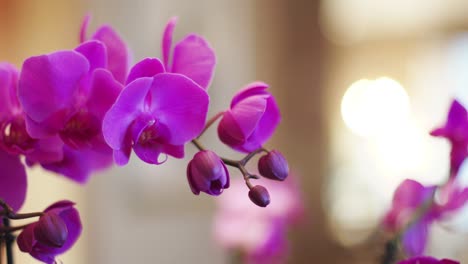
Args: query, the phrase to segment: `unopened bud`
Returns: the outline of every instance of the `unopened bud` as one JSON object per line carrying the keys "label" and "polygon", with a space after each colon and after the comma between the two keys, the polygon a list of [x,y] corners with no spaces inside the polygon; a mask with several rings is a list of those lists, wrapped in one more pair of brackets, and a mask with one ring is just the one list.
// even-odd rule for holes
{"label": "unopened bud", "polygon": [[53,212],[48,212],[41,216],[34,230],[34,234],[37,241],[47,246],[59,248],[63,246],[68,237],[68,229],[65,222],[60,216]]}
{"label": "unopened bud", "polygon": [[259,159],[258,166],[259,173],[264,177],[274,180],[282,181],[286,179],[289,173],[289,169],[287,161],[284,157],[280,152],[276,150],[272,150],[267,154],[263,156]]}
{"label": "unopened bud", "polygon": [[229,187],[229,174],[225,164],[217,154],[212,151],[204,150],[195,154],[193,159],[189,163],[187,169],[187,176],[190,187],[193,193],[197,195],[201,192],[216,196],[221,194],[223,190]]}
{"label": "unopened bud", "polygon": [[251,201],[255,204],[261,207],[266,207],[270,202],[270,197],[268,192],[266,188],[260,185],[255,185],[257,186],[252,187],[249,192],[248,194]]}

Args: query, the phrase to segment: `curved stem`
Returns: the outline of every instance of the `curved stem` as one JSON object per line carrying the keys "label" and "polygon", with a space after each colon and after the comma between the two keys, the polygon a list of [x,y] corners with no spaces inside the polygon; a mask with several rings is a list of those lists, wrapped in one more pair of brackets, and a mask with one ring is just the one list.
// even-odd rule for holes
{"label": "curved stem", "polygon": [[0,227],[0,233],[10,233],[20,230],[24,229],[26,227],[32,223],[28,223],[30,224],[19,225],[21,226],[8,227],[4,226],[6,227]]}
{"label": "curved stem", "polygon": [[43,215],[45,213],[41,212],[32,212],[34,213],[29,213],[19,214],[11,213],[7,215],[8,218],[13,220],[24,219],[35,217],[39,217]]}
{"label": "curved stem", "polygon": [[197,139],[199,139],[209,128],[216,120],[223,116],[224,112],[225,111],[220,111],[222,112],[219,112],[215,115],[212,117],[207,121],[205,126],[201,133],[198,135]]}
{"label": "curved stem", "polygon": [[256,155],[262,152],[268,153],[270,152],[266,149],[264,148],[261,148],[257,149],[252,152],[251,152],[243,158],[240,162],[245,165],[248,161]]}
{"label": "curved stem", "polygon": [[[250,190],[253,186],[250,181],[251,178],[256,179],[260,178],[256,175],[250,174],[245,167],[246,163],[253,157],[257,154],[263,152],[267,152],[269,151],[263,148],[260,148],[246,155],[243,159],[239,160],[234,160],[223,157],[220,157],[224,164],[229,166],[234,167],[240,170],[247,185]],[[192,142],[195,146],[195,147],[201,151],[207,150],[206,149],[201,143],[198,139],[193,139]]]}
{"label": "curved stem", "polygon": [[[4,237],[5,237],[6,252],[7,260],[7,264],[14,264],[12,248],[13,243],[15,239],[15,237],[10,233],[6,233]],[[10,220],[7,218],[3,218],[3,224],[5,228],[9,228],[10,226]]]}

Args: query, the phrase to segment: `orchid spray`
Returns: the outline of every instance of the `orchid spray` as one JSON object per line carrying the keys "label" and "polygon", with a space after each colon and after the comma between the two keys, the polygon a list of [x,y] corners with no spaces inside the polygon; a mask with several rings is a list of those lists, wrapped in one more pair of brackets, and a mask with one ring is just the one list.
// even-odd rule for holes
{"label": "orchid spray", "polygon": [[450,162],[450,168],[446,182],[440,185],[425,186],[416,181],[407,179],[400,184],[394,193],[392,205],[383,220],[383,226],[395,237],[387,242],[385,254],[382,260],[383,264],[395,263],[400,251],[411,259],[399,262],[400,264],[415,263],[436,263],[455,264],[460,262],[446,259],[440,260],[424,256],[430,234],[430,228],[433,223],[446,219],[465,205],[468,200],[468,188],[460,184],[458,180],[459,169],[468,155],[468,113],[464,106],[455,99],[450,107],[446,123],[442,126],[431,131],[430,135],[447,139],[451,143]]}
{"label": "orchid spray", "polygon": [[[56,263],[56,257],[71,248],[81,234],[82,228],[79,214],[72,201],[58,201],[41,212],[19,213],[27,192],[26,167],[39,166],[84,185],[94,172],[108,168],[114,164],[122,166],[128,163],[132,152],[147,164],[161,165],[170,157],[181,159],[185,156],[185,146],[192,143],[199,151],[187,165],[188,188],[195,194],[221,195],[231,182],[228,166],[240,171],[241,178],[249,190],[248,195],[252,203],[260,207],[267,207],[272,199],[266,185],[254,185],[251,181],[261,177],[245,169],[246,165],[254,156],[264,154],[259,160],[258,173],[269,180],[284,181],[290,172],[287,161],[278,150],[270,151],[262,147],[272,135],[281,119],[278,105],[264,82],[254,82],[247,85],[233,97],[230,107],[207,120],[210,99],[208,89],[213,78],[216,62],[215,51],[204,38],[191,33],[173,45],[173,34],[178,18],[169,19],[162,38],[162,58],[148,57],[131,66],[130,52],[125,42],[111,26],[103,25],[88,37],[89,15],[84,20],[79,33],[79,45],[75,48],[27,58],[20,69],[6,62],[0,64],[0,167],[2,171],[0,178],[0,245],[6,248],[7,264],[13,264],[12,250],[15,238],[20,250],[45,263]],[[218,134],[220,140],[232,149],[246,154],[240,161],[221,156],[202,145],[200,136],[219,119]],[[15,219],[37,219],[29,224],[19,226],[11,225]]]}

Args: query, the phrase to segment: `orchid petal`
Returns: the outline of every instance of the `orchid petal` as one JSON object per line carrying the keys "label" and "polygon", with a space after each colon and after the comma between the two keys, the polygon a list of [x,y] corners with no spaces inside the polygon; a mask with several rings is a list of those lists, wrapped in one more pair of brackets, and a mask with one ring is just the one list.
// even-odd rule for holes
{"label": "orchid petal", "polygon": [[103,121],[103,127],[102,129],[104,138],[111,148],[115,150],[119,150],[123,147],[126,137],[127,130],[135,118],[143,111],[145,99],[149,90],[152,86],[153,79],[148,77],[140,78],[126,86],[117,99],[115,103],[106,114]]}
{"label": "orchid petal", "polygon": [[254,95],[266,94],[270,94],[265,90],[269,87],[266,83],[258,81],[257,82],[253,82],[247,85],[235,94],[231,102],[231,106],[230,107],[232,108],[240,101]]}
{"label": "orchid petal", "polygon": [[81,44],[87,40],[87,31],[90,21],[91,17],[88,13],[84,18],[81,25],[80,29],[80,33],[79,38]]}
{"label": "orchid petal", "polygon": [[409,228],[408,228],[403,236],[402,240],[402,244],[405,251],[408,255],[413,256],[422,255],[426,247],[428,234],[428,224],[423,220],[414,224]]}
{"label": "orchid petal", "polygon": [[42,122],[58,111],[69,108],[74,103],[79,87],[79,81],[89,69],[89,64],[86,58],[78,52],[72,51],[60,51],[47,55],[43,55],[29,58],[23,64],[18,91],[19,100],[24,109],[25,113],[33,120],[37,122]]}
{"label": "orchid petal", "polygon": [[205,89],[207,89],[212,79],[216,63],[216,59],[214,51],[207,41],[203,38],[194,34],[190,34],[182,40],[175,46],[174,50],[172,66],[170,70],[171,72],[183,74],[190,78]]}
{"label": "orchid petal", "polygon": [[90,66],[89,68],[89,72],[93,72],[95,69],[100,68],[106,68],[107,66],[107,55],[106,48],[103,44],[102,42],[96,41],[87,41],[78,46],[75,50],[87,58],[88,61]]}
{"label": "orchid petal", "polygon": [[248,140],[247,144],[243,146],[244,150],[247,152],[249,152],[259,148],[271,137],[279,123],[281,119],[279,107],[277,105],[274,99],[270,96],[267,100],[267,106],[264,114],[260,120],[256,129]]}
{"label": "orchid petal", "polygon": [[0,190],[0,199],[4,200],[11,208],[15,211],[19,210],[23,204],[26,198],[27,182],[26,172],[24,166],[21,162],[19,156],[14,156],[7,153],[0,149],[0,168],[2,168]]}
{"label": "orchid petal", "polygon": [[101,121],[106,113],[115,102],[120,93],[123,89],[123,85],[117,82],[109,71],[104,69],[98,69],[94,71],[92,78],[91,88],[87,103],[88,111],[97,117]]}
{"label": "orchid petal", "polygon": [[162,54],[164,66],[165,66],[166,70],[170,71],[169,63],[171,50],[173,34],[178,18],[176,17],[172,17],[168,22],[164,30],[163,36],[162,47],[163,54]]}
{"label": "orchid petal", "polygon": [[93,36],[92,39],[98,40],[104,43],[107,49],[107,54],[108,68],[113,74],[115,79],[121,83],[124,83],[127,75],[129,60],[129,54],[128,49],[125,42],[121,38],[110,26],[105,25],[99,28]]}
{"label": "orchid petal", "polygon": [[0,105],[0,120],[10,117],[10,115],[16,111],[19,111],[20,107],[17,95],[18,69],[17,71],[16,67],[8,63],[0,63],[0,98],[2,98],[2,102]]}
{"label": "orchid petal", "polygon": [[155,58],[147,58],[134,65],[131,69],[126,82],[127,84],[138,78],[145,77],[152,77],[157,74],[165,72],[164,66],[163,65],[159,59]]}
{"label": "orchid petal", "polygon": [[204,90],[190,79],[182,75],[178,74],[163,73],[155,76],[150,90],[151,108],[152,113],[157,117],[159,122],[166,126],[171,136],[167,139],[167,143],[174,145],[181,145],[194,138],[203,130],[208,109],[209,97],[205,90]]}

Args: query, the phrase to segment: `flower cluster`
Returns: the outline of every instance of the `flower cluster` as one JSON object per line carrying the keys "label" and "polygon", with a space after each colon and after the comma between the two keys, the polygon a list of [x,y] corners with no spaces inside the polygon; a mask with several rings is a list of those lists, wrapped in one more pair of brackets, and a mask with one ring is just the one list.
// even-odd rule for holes
{"label": "flower cluster", "polygon": [[[462,186],[459,182],[457,177],[461,166],[468,155],[468,116],[467,111],[458,101],[454,100],[450,108],[446,124],[439,128],[435,129],[429,133],[434,136],[446,138],[451,143],[450,162],[450,172],[447,182],[441,185],[425,186],[418,182],[413,180],[406,180],[401,183],[395,191],[391,208],[387,213],[383,221],[384,226],[388,230],[397,234],[395,239],[400,241],[406,254],[410,256],[420,256],[424,254],[430,232],[430,226],[434,223],[448,218],[467,203],[468,199],[468,187]],[[427,257],[419,259],[408,260],[400,263],[459,263],[449,260],[438,260]]]}
{"label": "flower cluster", "polygon": [[[46,263],[55,262],[55,256],[69,249],[77,239],[81,231],[79,215],[72,203],[67,201],[57,202],[41,213],[17,214],[26,196],[27,179],[25,166],[29,167],[38,165],[81,184],[86,183],[94,172],[108,168],[114,163],[121,166],[128,163],[132,152],[146,163],[158,165],[164,163],[169,156],[180,159],[184,157],[186,144],[193,143],[199,150],[187,166],[188,185],[195,195],[204,192],[210,195],[219,195],[230,186],[229,166],[239,169],[249,190],[248,196],[252,202],[261,207],[266,207],[270,202],[270,195],[264,186],[251,184],[250,180],[260,178],[247,170],[245,166],[257,154],[266,153],[259,159],[258,168],[260,174],[266,178],[279,181],[285,180],[289,173],[287,161],[280,152],[268,150],[262,147],[272,135],[281,120],[278,105],[264,82],[253,82],[242,89],[233,97],[230,107],[206,121],[210,100],[208,89],[213,79],[216,62],[215,51],[204,38],[196,34],[189,34],[173,45],[173,33],[178,19],[170,18],[162,37],[162,58],[148,57],[132,65],[130,52],[125,42],[112,27],[105,25],[98,28],[91,36],[87,34],[90,17],[84,19],[79,35],[80,42],[75,49],[58,51],[25,59],[20,70],[8,63],[0,63],[0,97],[3,101],[0,105],[0,167],[4,172],[0,178],[0,200],[4,207],[0,217],[8,221],[19,218],[40,217],[38,221],[23,227],[3,226],[0,235],[9,235],[14,231],[23,229],[18,238],[18,245],[21,250]],[[199,138],[219,118],[218,137],[227,146],[246,155],[242,160],[234,160],[218,156],[215,151],[207,149],[202,145]]]}

